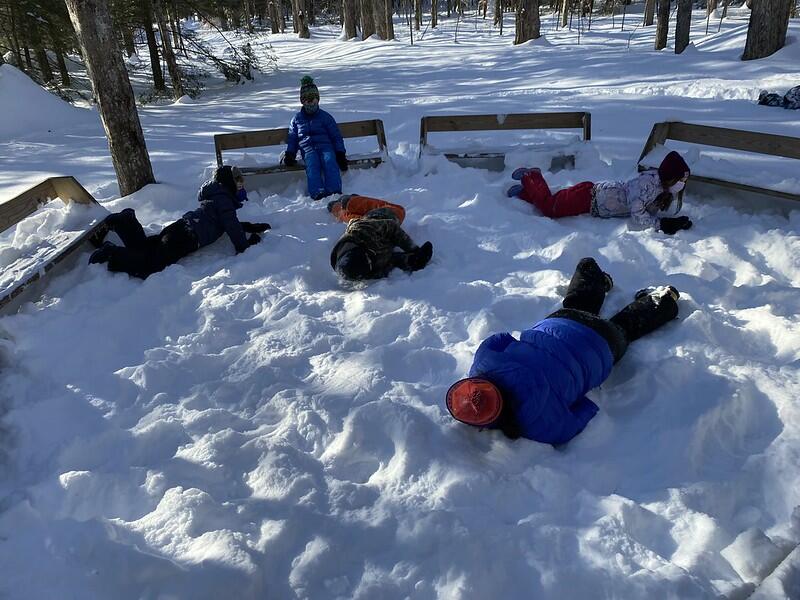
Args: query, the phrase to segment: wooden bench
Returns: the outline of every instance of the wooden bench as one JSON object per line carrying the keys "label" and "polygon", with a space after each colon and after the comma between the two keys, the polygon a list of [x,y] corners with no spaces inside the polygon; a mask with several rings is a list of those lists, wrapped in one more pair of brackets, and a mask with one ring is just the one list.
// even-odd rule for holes
{"label": "wooden bench", "polygon": [[[385,159],[387,143],[383,123],[380,119],[367,120],[339,123],[339,128],[343,138],[359,138],[375,136],[378,146],[378,150],[367,154],[348,154],[348,165],[352,168],[370,168],[379,166]],[[276,146],[285,146],[288,138],[288,128],[258,130],[214,135],[217,166],[223,166],[223,151]],[[301,162],[293,167],[277,164],[252,167],[237,165],[244,175],[246,188],[257,189],[258,185],[267,183],[270,175],[304,172],[304,166]]]}
{"label": "wooden bench", "polygon": [[[78,232],[60,232],[34,248],[25,250],[11,263],[4,266],[0,278],[0,313],[7,314],[13,312],[25,301],[35,297],[37,285],[33,285],[59,265],[67,266],[66,258],[77,255],[76,251],[83,247],[90,248],[89,239],[103,227],[102,219],[93,219],[88,229]],[[87,205],[99,205],[89,192],[72,177],[52,177],[14,197],[0,204],[0,233],[4,232],[35,212],[42,205],[57,198],[65,203],[74,202]]]}
{"label": "wooden bench", "polygon": [[[591,114],[587,112],[559,112],[557,113],[532,113],[443,116],[426,116],[421,119],[419,155],[434,153],[428,139],[430,133],[441,132],[495,131],[561,129],[582,129],[583,141],[591,140]],[[498,152],[442,152],[447,159],[462,166],[478,166],[492,170],[504,170],[506,151]],[[553,147],[557,154],[551,161],[551,172],[574,167],[575,161],[575,154],[564,154],[563,148]],[[536,144],[543,149],[548,149],[548,145]]]}
{"label": "wooden bench", "polygon": [[[638,166],[640,171],[657,167],[656,160],[648,160],[648,156],[659,146],[664,146],[668,140],[773,156],[800,160],[800,138],[779,135],[677,122],[661,122],[654,125],[639,159]],[[717,176],[711,176],[700,169],[693,167],[687,186],[687,190],[693,182],[715,186],[719,186],[749,194],[762,195],[800,201],[800,194],[746,184]],[[800,162],[794,172],[800,173]]]}

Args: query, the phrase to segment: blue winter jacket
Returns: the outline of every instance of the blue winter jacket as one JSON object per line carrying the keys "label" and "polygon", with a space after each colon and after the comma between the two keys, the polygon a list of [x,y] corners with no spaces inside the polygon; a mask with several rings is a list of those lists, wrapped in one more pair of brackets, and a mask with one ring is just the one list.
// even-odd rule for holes
{"label": "blue winter jacket", "polygon": [[325,111],[319,108],[314,114],[308,115],[302,108],[293,118],[290,124],[286,150],[287,154],[295,154],[299,148],[303,157],[309,151],[324,151],[345,152],[344,142],[335,119]]}
{"label": "blue winter jacket", "polygon": [[482,342],[477,351],[469,376],[486,378],[498,387],[524,437],[541,442],[555,444],[565,443],[581,432],[598,411],[598,406],[584,396],[589,390],[601,384],[608,376],[613,365],[613,357],[607,342],[597,333],[588,327],[571,320],[562,318],[546,318],[522,333],[519,341],[508,333],[494,334]]}
{"label": "blue winter jacket", "polygon": [[199,247],[209,245],[218,239],[223,233],[227,233],[238,253],[243,252],[248,246],[246,235],[235,211],[243,205],[237,198],[229,193],[220,183],[213,181],[208,181],[201,186],[198,194],[199,208],[184,214],[182,218],[186,221],[197,236]]}

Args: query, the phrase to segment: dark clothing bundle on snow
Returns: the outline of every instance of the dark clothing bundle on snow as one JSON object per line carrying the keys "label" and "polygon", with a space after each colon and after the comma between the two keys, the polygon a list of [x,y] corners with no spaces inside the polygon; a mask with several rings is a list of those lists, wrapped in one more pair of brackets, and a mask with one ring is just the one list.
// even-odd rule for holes
{"label": "dark clothing bundle on snow", "polygon": [[590,257],[580,261],[566,294],[562,308],[523,332],[518,340],[508,333],[498,333],[483,341],[476,353],[469,377],[487,380],[495,385],[503,399],[502,411],[499,418],[487,427],[501,429],[511,437],[523,437],[551,444],[565,443],[581,432],[598,411],[598,407],[585,394],[602,383],[610,374],[613,364],[623,356],[629,343],[654,330],[676,317],[678,313],[677,290],[666,287],[640,292],[634,301],[607,321],[597,315],[612,281]]}
{"label": "dark clothing bundle on snow", "polygon": [[[405,213],[402,207],[377,199],[351,194],[329,204],[329,210],[341,220],[349,220],[347,229],[331,251],[331,266],[346,279],[372,279],[385,277],[395,267],[408,271],[415,271],[425,267],[432,255],[432,245],[428,241],[419,248],[401,227],[402,217]],[[399,247],[401,251],[395,251]]]}
{"label": "dark clothing bundle on snow", "polygon": [[789,90],[786,94],[782,96],[776,93],[769,93],[765,90],[762,90],[759,95],[758,104],[763,105],[783,108],[793,110],[800,110],[800,86],[795,86]]}

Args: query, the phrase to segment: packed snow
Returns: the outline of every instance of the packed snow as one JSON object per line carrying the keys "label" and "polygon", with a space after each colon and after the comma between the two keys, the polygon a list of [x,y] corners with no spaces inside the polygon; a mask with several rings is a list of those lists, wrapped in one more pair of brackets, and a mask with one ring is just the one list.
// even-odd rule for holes
{"label": "packed snow", "polygon": [[[321,106],[341,121],[382,118],[389,143],[388,161],[378,168],[344,173],[345,191],[385,198],[408,207],[405,228],[417,242],[433,241],[435,258],[425,270],[358,285],[341,282],[329,266],[329,252],[344,227],[305,194],[303,181],[252,190],[240,218],[273,224],[262,243],[237,256],[226,237],[142,282],[85,262],[50,280],[42,299],[0,319],[0,596],[10,598],[558,598],[800,598],[800,538],[800,211],[784,202],[743,208],[720,190],[710,196],[687,192],[684,210],[695,226],[672,237],[586,216],[551,221],[505,193],[515,166],[547,166],[559,143],[576,151],[575,169],[545,174],[554,189],[581,181],[630,178],[653,122],[675,120],[800,137],[800,114],[755,105],[759,88],[787,89],[800,81],[800,24],[792,21],[788,46],[768,59],[741,63],[747,20],[729,19],[705,38],[705,19],[693,22],[693,46],[681,56],[652,50],[654,28],[619,29],[619,18],[594,20],[591,30],[555,32],[550,16],[543,20],[545,38],[515,48],[511,16],[502,37],[481,20],[451,21],[409,42],[408,30],[398,21],[396,42],[341,40],[338,27],[314,27],[309,41],[288,34],[269,36],[279,69],[253,84],[213,87],[198,99],[143,107],[139,111],[158,183],[120,199],[98,113],[71,107],[35,88],[8,64],[0,69],[0,199],[53,174],[73,174],[109,211],[131,206],[149,231],[156,231],[194,206],[196,190],[214,166],[213,133],[286,126],[298,105],[299,78],[312,73],[321,89]],[[616,281],[602,314],[611,315],[645,285],[670,283],[681,291],[679,319],[633,345],[603,386],[589,394],[601,411],[578,438],[559,448],[462,426],[448,416],[442,398],[450,383],[466,374],[479,341],[495,331],[518,332],[557,308],[576,262],[593,255]],[[592,142],[574,142],[575,131],[509,134],[484,144],[517,144],[502,172],[463,168],[433,154],[418,159],[419,120],[423,115],[582,110],[592,112]],[[72,221],[68,209],[52,203],[0,238],[2,265]],[[796,165],[772,170],[778,182],[798,179]],[[443,135],[435,145],[475,143],[475,137]],[[724,172],[729,162],[704,163]]]}

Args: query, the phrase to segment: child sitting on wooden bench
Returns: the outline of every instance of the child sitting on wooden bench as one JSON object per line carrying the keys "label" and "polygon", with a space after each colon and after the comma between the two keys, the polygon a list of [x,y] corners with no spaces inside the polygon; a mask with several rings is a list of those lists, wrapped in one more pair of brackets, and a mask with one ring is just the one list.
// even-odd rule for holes
{"label": "child sitting on wooden bench", "polygon": [[308,194],[315,200],[342,192],[342,184],[340,172],[348,170],[345,146],[337,123],[330,114],[319,108],[319,91],[312,78],[307,75],[301,79],[300,97],[302,108],[293,118],[289,127],[287,147],[281,158],[281,164],[292,166],[296,164],[296,154],[299,149],[304,160],[307,179]]}
{"label": "child sitting on wooden bench", "polygon": [[[582,182],[552,194],[538,167],[531,169],[521,168],[514,171],[512,178],[522,181],[507,190],[508,197],[516,196],[536,206],[544,216],[555,218],[585,214],[603,218],[630,217],[641,228],[652,227],[670,235],[692,226],[692,221],[687,217],[659,217],[658,213],[668,209],[684,186],[690,174],[690,169],[682,157],[673,150],[663,160],[658,168],[644,171],[635,178],[626,182],[609,181],[599,182]],[[675,214],[680,210],[681,204],[678,199]]]}

